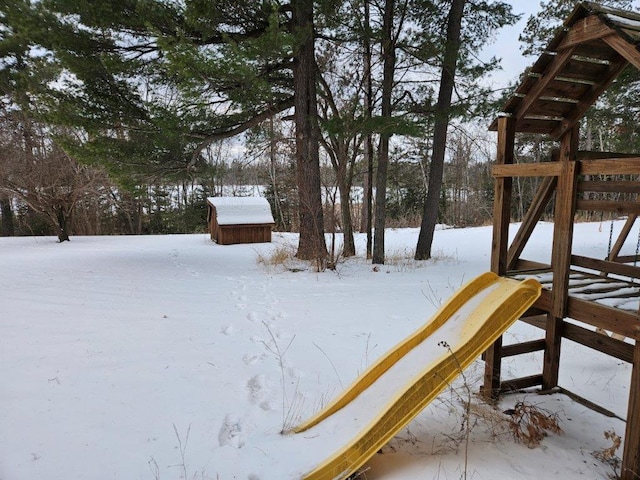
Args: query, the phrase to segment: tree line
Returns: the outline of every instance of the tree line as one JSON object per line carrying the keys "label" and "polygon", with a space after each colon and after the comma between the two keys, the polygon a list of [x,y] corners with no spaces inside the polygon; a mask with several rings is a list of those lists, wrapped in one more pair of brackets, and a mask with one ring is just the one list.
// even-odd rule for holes
{"label": "tree line", "polygon": [[[492,155],[491,139],[470,124],[494,115],[500,98],[481,80],[500,65],[497,59],[479,60],[478,53],[498,30],[518,20],[507,2],[478,0],[227,1],[223,0],[86,2],[73,0],[9,0],[0,9],[0,213],[1,235],[55,233],[62,242],[74,234],[195,232],[204,227],[206,196],[245,193],[249,185],[262,185],[260,193],[268,198],[280,229],[300,232],[297,256],[306,259],[326,259],[325,231],[340,230],[344,235],[343,256],[355,255],[354,231],[367,232],[367,254],[376,263],[384,263],[384,227],[391,225],[421,226],[415,259],[430,258],[435,224],[474,225],[490,222],[493,190],[489,167]],[[621,118],[634,120],[633,74],[589,117],[591,138],[623,143],[622,136],[635,140],[635,132],[620,131]],[[574,3],[556,0],[542,3],[543,14],[530,18],[524,37],[529,54],[535,55]],[[536,139],[522,139],[521,161],[539,160],[551,150]],[[537,185],[517,184],[516,219]],[[630,7],[630,1],[610,1],[613,6]],[[611,110],[623,98],[628,107]]]}

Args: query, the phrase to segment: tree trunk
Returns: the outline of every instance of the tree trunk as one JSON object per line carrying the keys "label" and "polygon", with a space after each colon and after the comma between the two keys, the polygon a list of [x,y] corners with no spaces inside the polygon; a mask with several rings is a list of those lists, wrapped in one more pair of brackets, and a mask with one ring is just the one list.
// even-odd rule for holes
{"label": "tree trunk", "polygon": [[[371,133],[367,133],[365,141],[364,157],[366,162],[367,168],[365,183],[365,189],[362,213],[362,222],[361,231],[366,231],[367,238],[366,253],[366,259],[372,258],[372,244],[373,246],[372,231],[373,201],[373,142]],[[365,84],[364,101],[364,115],[366,121],[370,121],[372,116],[373,104],[373,94],[371,66],[372,62],[370,17],[369,0],[364,0],[364,28],[365,34],[363,40],[364,53],[363,57],[364,65],[364,80]]]}
{"label": "tree trunk", "polygon": [[328,256],[324,235],[324,224],[322,205],[319,160],[319,134],[316,89],[316,76],[315,47],[313,27],[313,0],[293,0],[293,19],[294,35],[297,40],[297,47],[294,53],[294,64],[293,71],[296,138],[296,158],[299,201],[300,234],[297,257],[303,259],[324,261]]}
{"label": "tree trunk", "polygon": [[415,260],[425,260],[431,258],[431,251],[436,223],[438,216],[438,208],[442,186],[447,135],[451,106],[452,93],[455,82],[456,68],[460,44],[461,26],[466,0],[453,0],[448,18],[444,56],[434,129],[433,151],[429,174],[429,183],[415,255]]}
{"label": "tree trunk", "polygon": [[57,231],[58,231],[57,235],[60,243],[70,240],[67,227],[69,222],[69,215],[62,206],[57,206],[59,207],[55,207],[55,216]]}
{"label": "tree trunk", "polygon": [[4,195],[0,195],[0,216],[2,220],[1,223],[0,236],[5,237],[13,236],[15,233],[13,212],[11,204],[11,198]]}
{"label": "tree trunk", "polygon": [[375,210],[375,225],[372,264],[384,264],[385,249],[384,240],[386,217],[386,201],[387,171],[389,158],[390,124],[392,112],[392,97],[395,63],[395,47],[393,37],[394,0],[386,0],[384,10],[382,39],[383,59],[383,75],[381,109],[382,119],[387,120],[380,135],[378,158],[378,166],[376,179]]}
{"label": "tree trunk", "polygon": [[351,214],[350,182],[346,177],[346,172],[337,178],[340,200],[343,237],[343,257],[350,257],[355,255],[355,248],[352,217]]}
{"label": "tree trunk", "polygon": [[273,193],[276,224],[277,228],[284,230],[285,229],[285,225],[277,180],[277,161],[276,140],[274,122],[274,118],[272,115],[269,119],[269,172]]}

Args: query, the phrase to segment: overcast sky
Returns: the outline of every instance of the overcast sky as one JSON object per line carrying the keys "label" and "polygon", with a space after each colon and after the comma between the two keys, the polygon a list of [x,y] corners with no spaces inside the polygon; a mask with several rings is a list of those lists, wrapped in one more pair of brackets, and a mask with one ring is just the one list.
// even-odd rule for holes
{"label": "overcast sky", "polygon": [[523,30],[530,15],[536,14],[540,9],[540,2],[533,0],[512,0],[513,10],[515,14],[522,14],[521,18],[515,25],[503,28],[498,34],[497,38],[487,47],[483,53],[483,58],[489,58],[495,56],[502,59],[502,70],[492,75],[491,84],[497,88],[505,87],[511,82],[515,81],[523,70],[532,63],[536,59],[529,57],[523,57],[521,50],[521,44],[518,40],[519,35]]}
{"label": "overcast sky", "polygon": [[[489,58],[493,55],[502,58],[502,71],[496,72],[492,77],[491,84],[497,88],[506,87],[510,82],[514,82],[522,71],[536,60],[536,58],[530,57],[523,57],[521,51],[521,45],[517,38],[523,30],[530,15],[536,14],[540,9],[540,0],[510,0],[515,14],[523,14],[519,22],[513,26],[502,29],[499,33],[496,39],[482,54],[482,58]],[[640,9],[640,0],[633,1],[634,8]]]}

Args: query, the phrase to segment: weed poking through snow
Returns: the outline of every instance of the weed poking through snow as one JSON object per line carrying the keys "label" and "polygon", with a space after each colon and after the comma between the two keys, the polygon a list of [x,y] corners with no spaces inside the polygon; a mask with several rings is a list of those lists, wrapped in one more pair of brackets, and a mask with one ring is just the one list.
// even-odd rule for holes
{"label": "weed poking through snow", "polygon": [[600,461],[608,465],[612,468],[613,472],[609,475],[612,480],[616,480],[620,478],[621,459],[616,453],[621,446],[622,440],[620,436],[616,434],[614,430],[609,430],[604,432],[604,435],[607,440],[611,441],[612,445],[592,453],[593,456]]}
{"label": "weed poking through snow", "polygon": [[284,358],[288,350],[295,339],[295,334],[291,339],[285,349],[281,349],[279,344],[275,336],[267,323],[262,321],[270,336],[273,346],[266,342],[262,342],[267,350],[273,354],[277,360],[279,365],[281,374],[282,398],[282,427],[281,432],[283,434],[293,428],[299,417],[302,410],[303,402],[303,397],[298,391],[298,383],[290,398],[287,394]]}
{"label": "weed poking through snow", "polygon": [[559,424],[557,413],[554,413],[527,402],[518,402],[513,409],[503,412],[510,416],[509,423],[510,430],[515,440],[526,445],[530,448],[534,448],[540,444],[548,432],[559,434],[564,433]]}

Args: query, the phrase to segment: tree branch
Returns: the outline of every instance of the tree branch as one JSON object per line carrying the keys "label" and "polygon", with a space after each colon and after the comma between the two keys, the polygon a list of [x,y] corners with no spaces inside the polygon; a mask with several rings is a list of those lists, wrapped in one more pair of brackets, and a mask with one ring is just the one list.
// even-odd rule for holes
{"label": "tree branch", "polygon": [[197,159],[204,148],[216,141],[232,137],[240,134],[251,128],[255,127],[270,117],[281,112],[293,107],[294,103],[293,97],[289,97],[253,116],[248,120],[237,125],[218,129],[203,136],[203,139],[193,152],[189,167],[195,165]]}

